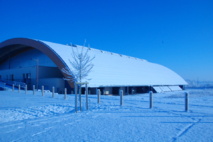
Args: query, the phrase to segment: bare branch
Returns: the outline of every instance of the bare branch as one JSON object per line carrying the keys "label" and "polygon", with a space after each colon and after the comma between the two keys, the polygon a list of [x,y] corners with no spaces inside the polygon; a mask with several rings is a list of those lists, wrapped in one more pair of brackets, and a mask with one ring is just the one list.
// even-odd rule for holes
{"label": "bare branch", "polygon": [[74,82],[75,81],[80,82],[83,80],[81,79],[86,79],[86,78],[91,71],[94,66],[92,63],[95,57],[91,57],[88,55],[88,51],[90,50],[83,48],[85,47],[79,47],[75,50],[75,52],[73,48],[72,51],[72,60],[68,60],[71,66],[70,70],[69,68],[64,68],[63,67],[62,72],[66,74],[68,76],[64,79],[66,80]]}

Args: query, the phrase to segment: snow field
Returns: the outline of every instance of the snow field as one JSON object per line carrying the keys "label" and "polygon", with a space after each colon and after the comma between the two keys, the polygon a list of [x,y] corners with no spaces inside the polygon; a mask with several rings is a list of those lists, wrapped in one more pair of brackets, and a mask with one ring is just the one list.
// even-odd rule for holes
{"label": "snow field", "polygon": [[89,95],[89,110],[86,112],[85,105],[85,95],[82,96],[83,100],[82,99],[83,112],[74,113],[74,95],[68,95],[65,101],[63,95],[55,94],[55,98],[52,98],[52,93],[46,93],[42,96],[41,92],[36,92],[36,95],[29,91],[27,95],[23,90],[21,93],[9,91],[0,91],[0,141],[3,142],[44,141],[53,141],[92,142],[96,141],[101,142],[116,142],[125,141],[150,142],[154,141],[165,142],[191,142],[209,142],[213,141],[213,136],[212,132],[213,128],[213,90],[209,89],[205,90],[187,90],[189,93],[189,112],[185,112],[184,99],[184,92],[175,92],[154,94],[153,101],[153,108],[149,110],[149,94],[144,94],[124,96],[124,102],[123,106],[120,106],[120,96],[101,96],[100,104],[97,104],[97,95]]}

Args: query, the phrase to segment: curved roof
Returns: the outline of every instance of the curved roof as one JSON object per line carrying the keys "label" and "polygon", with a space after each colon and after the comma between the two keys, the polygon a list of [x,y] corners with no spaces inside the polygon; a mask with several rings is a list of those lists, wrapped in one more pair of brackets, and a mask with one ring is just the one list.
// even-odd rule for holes
{"label": "curved roof", "polygon": [[[95,57],[93,61],[94,66],[91,72],[89,73],[88,78],[90,79],[89,84],[90,87],[96,87],[105,86],[103,87],[112,86],[127,86],[166,85],[185,85],[187,84],[184,79],[183,79],[177,74],[173,71],[161,65],[149,62],[145,60],[118,54],[105,51],[97,50],[98,49],[89,48],[88,55],[92,57]],[[77,46],[72,46],[59,44],[45,41],[29,39],[25,38],[13,38],[15,39],[10,39],[0,43],[0,61],[3,60],[6,55],[10,52],[15,52],[20,51],[24,52],[28,48],[34,48],[41,51],[45,54],[61,69],[65,67],[72,69],[69,60],[73,60],[72,54],[73,50],[75,53],[80,47],[84,50],[88,50],[88,48],[76,45]],[[74,84],[70,84],[71,86]],[[66,76],[65,74],[62,75]]]}

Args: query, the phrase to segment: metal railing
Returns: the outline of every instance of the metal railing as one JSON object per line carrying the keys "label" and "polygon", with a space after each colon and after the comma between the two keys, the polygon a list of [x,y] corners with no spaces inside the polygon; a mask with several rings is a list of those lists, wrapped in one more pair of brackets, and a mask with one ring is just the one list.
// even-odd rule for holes
{"label": "metal railing", "polygon": [[3,80],[2,78],[0,81],[0,86],[3,85],[2,87],[6,87],[6,85],[11,86],[13,86],[14,83],[14,87],[18,87],[20,84],[21,89],[24,89],[26,84],[26,83],[21,82],[17,81]]}

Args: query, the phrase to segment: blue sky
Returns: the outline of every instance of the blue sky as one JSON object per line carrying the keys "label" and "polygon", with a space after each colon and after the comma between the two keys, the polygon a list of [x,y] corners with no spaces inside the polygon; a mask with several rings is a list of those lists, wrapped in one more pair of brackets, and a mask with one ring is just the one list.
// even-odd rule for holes
{"label": "blue sky", "polygon": [[0,42],[15,37],[23,37],[44,40],[64,44],[71,43],[83,45],[86,39],[86,44],[91,47],[145,59],[152,62],[161,64],[173,70],[186,79],[213,81],[213,0],[0,0]]}

